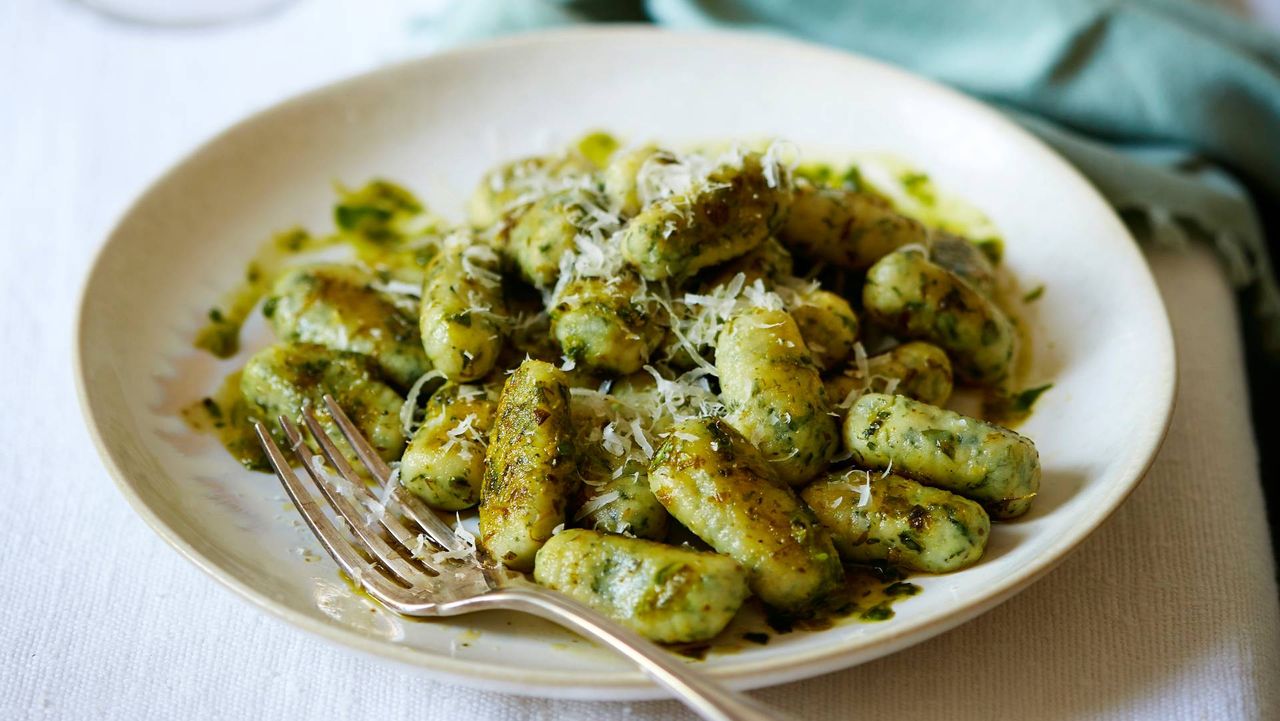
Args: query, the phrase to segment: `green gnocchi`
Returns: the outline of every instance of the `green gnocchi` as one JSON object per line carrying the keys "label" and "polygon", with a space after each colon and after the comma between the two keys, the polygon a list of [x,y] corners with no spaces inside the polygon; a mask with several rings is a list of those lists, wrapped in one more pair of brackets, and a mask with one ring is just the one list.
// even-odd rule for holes
{"label": "green gnocchi", "polygon": [[896,212],[886,198],[868,191],[820,186],[805,182],[797,184],[790,213],[780,235],[784,243],[807,255],[852,270],[865,270],[885,255],[903,246],[923,242],[927,236],[927,230],[920,222]]}
{"label": "green gnocchi", "polygon": [[623,375],[640,370],[663,338],[664,330],[659,323],[661,310],[657,303],[647,295],[645,282],[635,272],[624,269],[611,278],[582,277],[569,280],[557,287],[550,310],[552,332],[566,356],[600,372]]}
{"label": "green gnocchi", "polygon": [[953,389],[953,373],[950,361],[945,351],[932,344],[918,341],[911,341],[897,346],[881,354],[867,358],[864,363],[856,360],[824,380],[828,395],[838,406],[853,395],[868,392],[891,392],[909,397],[934,406],[944,406],[951,396]]}
{"label": "green gnocchi", "polygon": [[732,317],[718,338],[716,361],[728,423],[749,439],[774,469],[780,479],[791,485],[804,484],[820,472],[835,454],[838,442],[838,432],[819,373],[805,344],[796,321],[785,310],[751,307]]}
{"label": "green gnocchi", "polygon": [[884,561],[927,573],[943,573],[958,570],[977,562],[985,549],[990,530],[990,519],[980,504],[950,492],[925,485],[897,475],[857,469],[834,473],[806,487],[800,494],[823,525],[830,529],[837,550],[845,561],[866,562]]}
{"label": "green gnocchi", "polygon": [[628,461],[620,470],[621,474],[593,486],[584,485],[584,490],[590,489],[575,512],[573,520],[586,528],[657,540],[666,538],[670,516],[649,487],[647,466],[635,461]]}
{"label": "green gnocchi", "polygon": [[1022,515],[1028,510],[1039,489],[1041,470],[1037,449],[1030,440],[1012,431],[988,422],[897,395],[868,394],[861,397],[849,410],[843,430],[845,441],[855,463],[865,468],[889,469],[931,485],[949,490],[981,502],[994,518],[1007,519]]}
{"label": "green gnocchi", "polygon": [[896,251],[885,256],[869,269],[863,291],[863,304],[868,315],[881,325],[906,338],[932,342],[948,352],[957,374],[974,383],[994,386],[1006,382],[1012,370],[1017,344],[1017,334],[1011,321],[1001,308],[954,273],[928,259],[924,249],[911,248]]}
{"label": "green gnocchi", "polygon": [[248,360],[241,375],[241,391],[253,416],[266,421],[272,428],[277,417],[284,416],[301,424],[303,407],[311,407],[339,448],[346,448],[336,428],[332,426],[323,403],[323,395],[331,395],[384,460],[395,460],[406,442],[399,421],[399,413],[403,400],[396,391],[380,380],[376,367],[367,356],[307,343],[281,343],[264,348]]}
{"label": "green gnocchi", "polygon": [[406,388],[432,367],[412,316],[389,294],[375,288],[373,275],[355,266],[324,263],[285,271],[276,282],[262,309],[277,336],[284,342],[319,344],[334,350],[358,353],[369,358],[378,365],[387,379],[399,387]]}
{"label": "green gnocchi", "polygon": [[479,509],[480,545],[493,560],[515,570],[532,571],[536,552],[566,520],[567,507],[576,490],[572,425],[567,378],[562,371],[543,361],[526,360],[506,382],[499,399],[486,457]]}
{"label": "green gnocchi", "polygon": [[488,440],[496,409],[496,398],[491,389],[477,386],[451,384],[441,388],[432,395],[428,402],[424,419],[413,434],[401,458],[399,483],[434,509],[456,511],[475,506],[479,501],[483,481]]}
{"label": "green gnocchi", "polygon": [[572,528],[555,536],[538,552],[534,578],[538,583],[565,593],[610,616],[650,639],[669,643],[703,641],[714,637],[729,623],[748,595],[746,573],[733,559],[720,554],[687,549],[621,535]]}
{"label": "green gnocchi", "polygon": [[[806,616],[839,605],[848,565],[887,564],[924,573],[955,572],[980,562],[996,522],[1026,514],[1038,493],[1042,473],[1035,443],[1008,428],[946,409],[957,387],[1005,398],[1020,379],[1020,329],[1000,293],[1011,287],[985,233],[979,242],[921,222],[864,181],[858,168],[796,167],[782,145],[678,150],[656,144],[629,146],[596,132],[564,150],[505,163],[484,175],[468,201],[466,221],[450,224],[402,187],[381,179],[340,195],[332,236],[312,236],[299,228],[275,236],[254,261],[249,283],[211,315],[196,344],[222,357],[235,353],[239,330],[257,298],[278,342],[252,355],[235,378],[228,423],[299,416],[311,406],[328,425],[321,398],[331,394],[396,471],[396,482],[433,509],[478,520],[476,548],[484,559],[577,599],[652,639],[668,643],[704,642],[722,633],[750,596],[775,615]],[[289,256],[345,244],[355,259],[288,266]]]}
{"label": "green gnocchi", "polygon": [[419,323],[423,347],[434,368],[450,380],[457,382],[471,381],[484,377],[495,367],[502,349],[504,336],[503,319],[506,314],[498,257],[488,246],[451,241],[426,267],[419,312]]}
{"label": "green gnocchi", "polygon": [[764,602],[782,610],[801,611],[811,607],[838,585],[843,572],[829,533],[790,488],[778,482],[767,462],[749,441],[721,418],[701,418],[678,424],[656,454],[649,474],[652,491],[675,519],[716,550],[736,560],[747,570],[749,586]]}
{"label": "green gnocchi", "polygon": [[784,179],[757,154],[749,153],[736,161],[722,164],[683,192],[650,202],[625,225],[620,242],[621,253],[646,279],[687,278],[700,270],[741,255],[762,243],[780,227],[792,200]]}

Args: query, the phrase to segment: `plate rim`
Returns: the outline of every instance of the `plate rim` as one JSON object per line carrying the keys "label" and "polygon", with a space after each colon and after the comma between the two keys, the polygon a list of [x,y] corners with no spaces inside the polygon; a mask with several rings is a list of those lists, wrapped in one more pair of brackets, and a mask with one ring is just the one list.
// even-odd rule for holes
{"label": "plate rim", "polygon": [[105,438],[86,377],[88,346],[87,313],[88,295],[126,220],[178,172],[237,133],[266,116],[380,76],[406,72],[417,66],[448,62],[506,49],[622,36],[673,39],[688,42],[740,43],[761,46],[775,45],[831,62],[856,61],[938,95],[1004,130],[1025,151],[1037,153],[1085,187],[1130,242],[1116,252],[1128,253],[1158,305],[1159,329],[1150,329],[1160,340],[1158,352],[1161,397],[1151,407],[1160,429],[1148,433],[1128,460],[1131,479],[1107,511],[1094,519],[1068,542],[1051,545],[1052,553],[1003,578],[974,602],[920,622],[907,624],[868,647],[835,644],[777,659],[704,669],[730,686],[743,689],[767,687],[813,677],[889,655],[979,617],[1036,582],[1071,555],[1121,508],[1150,470],[1170,428],[1178,384],[1176,347],[1168,312],[1147,260],[1121,220],[1093,183],[1051,147],[984,102],[931,79],[883,61],[853,52],[769,33],[718,29],[675,30],[630,23],[605,26],[578,26],[526,32],[419,55],[330,80],[259,107],[188,149],[142,188],[115,218],[86,270],[77,296],[72,361],[77,400],[87,429],[106,470],[131,508],[164,540],[190,562],[256,608],[327,640],[368,654],[420,667],[449,681],[481,689],[544,697],[590,699],[608,691],[616,701],[663,698],[667,695],[638,671],[598,673],[549,672],[446,657],[371,637],[289,608],[239,579],[207,557],[154,511],[136,490]]}

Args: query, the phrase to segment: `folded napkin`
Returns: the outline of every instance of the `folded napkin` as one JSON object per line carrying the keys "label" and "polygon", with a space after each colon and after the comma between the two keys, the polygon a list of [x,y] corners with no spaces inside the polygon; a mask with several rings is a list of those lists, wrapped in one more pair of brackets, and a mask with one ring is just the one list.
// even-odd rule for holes
{"label": "folded napkin", "polygon": [[880,58],[942,81],[999,104],[1083,171],[1115,206],[1138,239],[1177,246],[1193,238],[1213,244],[1237,287],[1250,289],[1252,313],[1271,352],[1280,356],[1280,300],[1261,228],[1240,177],[1264,203],[1280,204],[1280,38],[1209,7],[1181,0],[951,0],[896,0],[892,3],[819,0],[468,0],[415,27],[419,40],[437,47],[494,35],[586,22],[647,21],[674,28],[739,28],[792,35]]}

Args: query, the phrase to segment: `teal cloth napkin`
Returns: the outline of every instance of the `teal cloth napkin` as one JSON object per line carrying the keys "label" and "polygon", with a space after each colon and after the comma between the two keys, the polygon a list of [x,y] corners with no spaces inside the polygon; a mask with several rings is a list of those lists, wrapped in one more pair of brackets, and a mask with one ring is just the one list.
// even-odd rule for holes
{"label": "teal cloth napkin", "polygon": [[1169,244],[1200,240],[1213,244],[1223,259],[1233,282],[1247,293],[1266,347],[1280,354],[1280,301],[1263,233],[1251,200],[1280,207],[1280,38],[1208,6],[1180,0],[893,0],[615,0],[459,0],[442,16],[420,24],[415,31],[437,46],[508,33],[588,22],[650,22],[678,29],[731,28],[786,34],[876,57],[936,79],[993,102],[1072,161],[1114,205],[1139,240]]}

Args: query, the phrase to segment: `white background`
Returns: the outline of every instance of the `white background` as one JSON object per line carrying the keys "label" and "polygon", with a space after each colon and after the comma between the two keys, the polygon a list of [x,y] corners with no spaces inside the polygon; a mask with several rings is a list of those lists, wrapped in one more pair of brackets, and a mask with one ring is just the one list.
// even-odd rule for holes
{"label": "white background", "polygon": [[[0,1],[0,343],[0,492],[0,718],[186,718],[567,719],[683,717],[670,703],[615,705],[538,701],[470,691],[434,683],[414,669],[386,664],[321,642],[259,613],[182,560],[133,515],[102,468],[83,428],[70,369],[72,327],[79,284],[103,235],[131,198],[173,161],[232,120],[299,90],[399,57],[412,46],[406,31],[414,3],[302,0],[259,21],[211,29],[157,29],[121,25],[63,0]],[[1051,576],[981,619],[908,651],[843,673],[760,693],[761,697],[807,718],[1275,718],[1280,716],[1280,620],[1242,376],[1235,311],[1225,282],[1207,253],[1152,257],[1170,309],[1179,348],[1181,394],[1168,442],[1147,481],[1112,521]]]}

